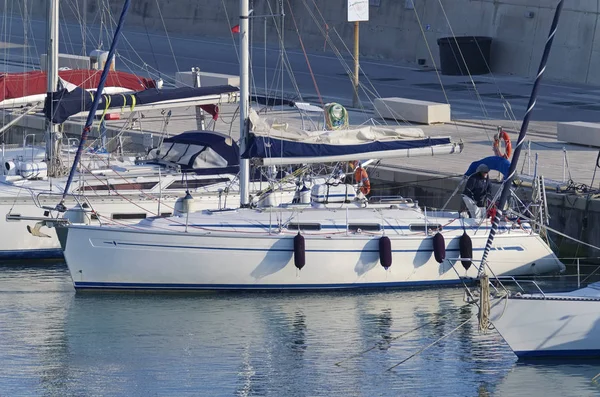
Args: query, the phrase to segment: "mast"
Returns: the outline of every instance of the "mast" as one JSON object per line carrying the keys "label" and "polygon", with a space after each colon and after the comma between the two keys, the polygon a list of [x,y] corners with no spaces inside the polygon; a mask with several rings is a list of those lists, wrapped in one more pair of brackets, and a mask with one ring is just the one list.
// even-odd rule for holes
{"label": "mast", "polygon": [[[47,82],[47,91],[49,95],[57,90],[58,82],[58,47],[59,25],[58,21],[59,17],[59,0],[48,0],[48,5],[47,14],[48,18],[47,27],[47,55],[46,60]],[[58,152],[58,125],[54,124],[51,120],[47,121],[45,136],[46,148],[46,159],[49,176],[55,176],[57,170],[56,168]]]}
{"label": "mast", "polygon": [[531,114],[535,105],[539,88],[546,66],[552,44],[557,28],[558,21],[563,7],[563,0],[560,0],[557,6],[548,37],[547,39],[537,75],[533,87],[525,115],[524,117],[511,163],[509,168],[508,177],[504,183],[497,211],[495,216],[492,221],[492,225],[482,258],[482,264],[480,268],[480,273],[484,271],[488,255],[490,251],[495,235],[497,231],[500,218],[503,216],[503,211],[510,193],[510,189],[516,170],[520,154],[526,134]]}
{"label": "mast", "polygon": [[[240,115],[240,154],[246,151],[249,129],[248,112],[249,114],[249,14],[249,0],[240,0],[240,13],[239,22],[240,30],[239,34],[240,40],[240,99],[239,103]],[[240,158],[240,203],[241,207],[249,207],[249,159]]]}
{"label": "mast", "polygon": [[60,210],[64,210],[64,201],[68,193],[78,164],[89,132],[92,126],[94,119],[102,94],[107,76],[111,66],[112,62],[111,62],[115,54],[117,45],[119,41],[120,35],[130,3],[130,0],[125,0],[123,7],[114,35],[106,62],[104,66],[96,92],[93,99],[92,105],[89,111],[87,119],[82,132],[78,148],[66,183],[64,189],[61,202],[56,208]]}

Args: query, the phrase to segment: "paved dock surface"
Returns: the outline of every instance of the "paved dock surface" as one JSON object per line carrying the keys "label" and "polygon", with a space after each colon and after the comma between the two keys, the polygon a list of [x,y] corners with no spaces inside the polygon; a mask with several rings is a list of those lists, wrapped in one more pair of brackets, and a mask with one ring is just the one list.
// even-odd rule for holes
{"label": "paved dock surface", "polygon": [[[359,124],[372,117],[379,123],[385,122],[372,113],[372,100],[375,96],[384,97],[396,96],[451,104],[453,123],[433,126],[421,126],[427,135],[449,135],[465,143],[464,152],[460,155],[435,158],[421,158],[386,160],[385,166],[451,175],[463,173],[472,161],[492,154],[492,139],[498,125],[505,127],[514,141],[522,119],[533,83],[530,79],[513,76],[490,75],[466,77],[462,76],[442,76],[433,69],[380,60],[362,58],[361,63],[361,103],[359,108],[350,112],[351,124]],[[524,149],[519,170],[533,172],[533,157],[538,153],[538,170],[548,178],[560,181],[572,179],[577,183],[591,184],[596,164],[597,148],[566,144],[556,140],[556,123],[562,121],[600,122],[600,87],[565,84],[544,79],[531,120],[527,141],[531,143],[531,164]],[[173,35],[168,40],[164,32],[147,32],[134,29],[125,29],[116,68],[126,71],[160,77],[171,83],[176,71],[198,66],[205,72],[238,74],[237,43],[232,40]],[[286,53],[297,86],[303,99],[317,105],[322,102],[337,101],[350,108],[352,95],[352,83],[346,71],[353,61],[345,56],[346,66],[329,52],[307,54],[313,74],[308,69],[304,53],[289,48]],[[10,61],[12,71],[22,60],[24,69],[34,64],[37,56],[44,52],[45,22],[31,23],[25,48],[22,23],[18,17],[8,16],[11,26],[11,45],[4,45],[2,49],[4,59]],[[261,43],[255,43],[253,85],[255,91],[275,91],[297,96],[287,72],[280,83],[275,66],[280,55],[277,48],[269,47],[264,51]],[[60,52],[79,53],[82,48],[81,27],[76,24],[62,23]],[[167,132],[171,134],[196,128],[192,109],[174,110]],[[162,130],[162,114],[152,112],[139,119],[138,125],[141,129],[158,132]],[[222,107],[222,120],[217,126],[217,130],[238,135],[238,122],[227,124],[234,112],[231,107]],[[93,48],[97,27],[88,26],[87,49]]]}

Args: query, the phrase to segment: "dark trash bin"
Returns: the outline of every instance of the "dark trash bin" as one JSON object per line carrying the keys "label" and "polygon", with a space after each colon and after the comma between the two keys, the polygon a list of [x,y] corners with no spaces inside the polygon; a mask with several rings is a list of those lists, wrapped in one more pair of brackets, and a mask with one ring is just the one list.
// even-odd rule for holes
{"label": "dark trash bin", "polygon": [[445,37],[437,40],[439,48],[441,71],[443,75],[478,75],[490,73],[490,55],[492,38],[479,36],[463,36],[461,37]]}

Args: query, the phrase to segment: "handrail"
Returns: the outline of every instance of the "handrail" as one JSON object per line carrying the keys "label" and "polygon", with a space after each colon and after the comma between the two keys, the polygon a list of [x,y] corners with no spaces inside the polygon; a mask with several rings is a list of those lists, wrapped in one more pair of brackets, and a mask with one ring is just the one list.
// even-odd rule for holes
{"label": "handrail", "polygon": [[497,280],[501,282],[513,282],[518,286],[521,291],[526,292],[521,285],[521,284],[528,283],[533,284],[545,300],[546,296],[546,295],[538,284],[535,280],[517,279],[513,276],[496,276],[498,277],[490,278],[490,283],[492,279],[493,280]]}

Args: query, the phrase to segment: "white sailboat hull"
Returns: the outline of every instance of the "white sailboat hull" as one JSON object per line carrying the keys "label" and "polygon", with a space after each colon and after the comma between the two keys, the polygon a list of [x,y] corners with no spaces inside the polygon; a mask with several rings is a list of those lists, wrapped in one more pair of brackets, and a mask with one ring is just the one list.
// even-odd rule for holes
{"label": "white sailboat hull", "polygon": [[[461,265],[453,260],[445,260],[441,265],[434,258],[431,236],[389,235],[392,249],[392,265],[387,271],[380,265],[379,242],[380,235],[367,234],[337,235],[305,235],[305,266],[300,270],[295,267],[293,239],[296,233],[270,234],[260,231],[254,232],[224,233],[217,230],[188,228],[188,233],[183,232],[185,218],[181,218],[181,233],[161,232],[157,226],[151,231],[132,228],[108,228],[72,225],[62,229],[65,243],[64,253],[76,289],[232,289],[338,289],[438,285],[460,283],[463,276],[476,277],[477,270],[472,266],[466,274]],[[521,233],[499,235],[490,257],[490,262],[497,274],[528,274],[539,272],[559,271],[562,265],[537,235]],[[459,254],[458,238],[463,232],[457,230],[455,236],[447,235],[447,258],[457,258]],[[484,233],[472,237],[475,258],[482,255],[487,237]]]}
{"label": "white sailboat hull", "polygon": [[[15,214],[23,218],[40,217],[43,211],[35,205],[32,199],[25,198],[20,200],[0,199],[0,214],[13,214],[9,221],[6,216],[0,216],[0,260],[33,259],[58,259],[64,256],[56,233],[53,229],[43,228],[40,231],[49,237],[41,237],[33,236],[26,227],[34,227],[36,221],[23,221],[15,220]],[[149,195],[141,195],[109,196],[90,198],[88,200],[95,212],[101,215],[100,219],[103,223],[134,224],[147,217],[156,216],[157,212],[172,214],[179,194],[164,195],[159,208],[157,199],[151,199]],[[204,193],[195,195],[194,205],[198,210],[220,208],[235,205],[239,202],[239,193],[232,193],[220,196],[214,193]],[[294,196],[294,190],[285,190],[272,195],[275,203],[291,202]],[[76,202],[68,197],[65,203],[68,209],[75,206]],[[41,204],[53,207],[57,202],[55,198]],[[117,215],[123,217],[117,220]]]}
{"label": "white sailboat hull", "polygon": [[[40,230],[49,237],[40,237],[34,236],[27,230],[27,226],[34,227],[36,221],[7,220],[6,214],[11,213],[15,219],[15,215],[25,218],[30,217],[40,217],[43,211],[30,199],[16,200],[0,200],[0,253],[0,260],[33,259],[57,259],[63,256],[59,241],[54,230],[46,228]],[[113,214],[137,214],[137,218],[118,220],[122,224],[130,224],[139,222],[145,216],[155,216],[158,208],[155,201],[141,198],[137,195],[124,198],[106,196],[100,199],[91,199],[94,210],[107,217],[104,222],[111,218]],[[219,206],[218,197],[214,196],[201,201],[195,199],[199,204],[199,208],[215,208]],[[162,207],[161,212],[172,212],[177,197],[171,196],[162,199]],[[73,207],[77,203],[72,200],[67,200],[66,207]],[[55,206],[58,201],[54,200],[43,204],[50,206]],[[234,204],[239,196],[230,198]]]}
{"label": "white sailboat hull", "polygon": [[544,357],[600,357],[600,299],[589,299],[565,296],[544,298],[540,296],[536,297],[499,299],[493,302],[490,319],[495,327],[519,358]]}

